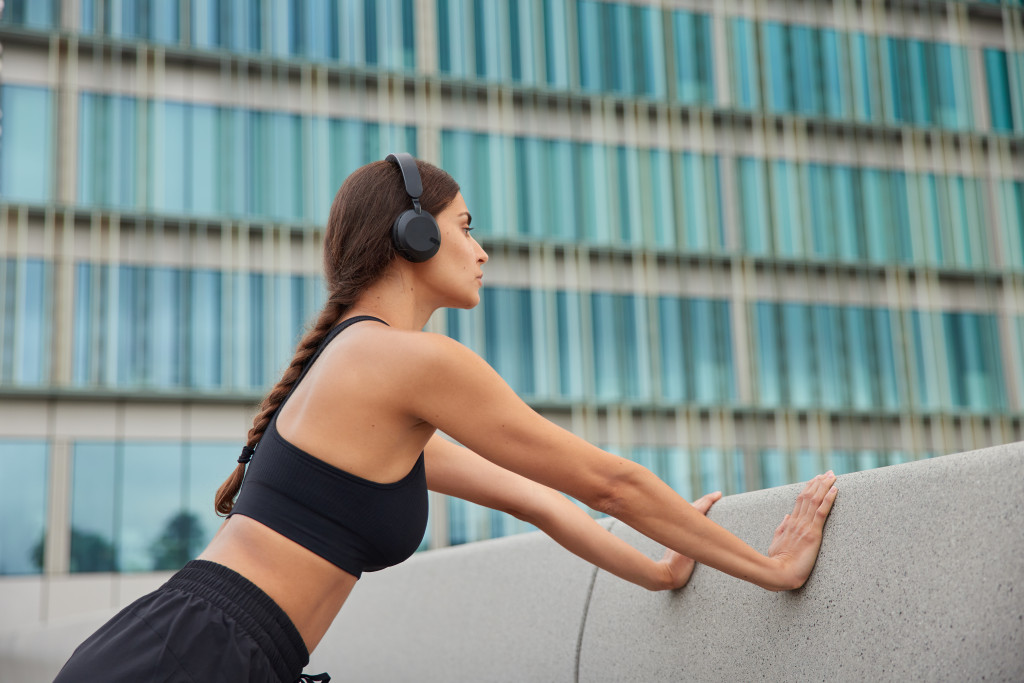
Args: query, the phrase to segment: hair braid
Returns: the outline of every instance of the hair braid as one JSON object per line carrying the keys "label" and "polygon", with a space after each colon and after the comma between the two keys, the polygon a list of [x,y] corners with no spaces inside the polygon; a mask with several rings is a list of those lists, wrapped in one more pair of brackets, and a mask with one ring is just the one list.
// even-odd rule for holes
{"label": "hair braid", "polygon": [[[334,325],[349,307],[352,302],[344,302],[337,298],[331,298],[321,312],[315,324],[304,336],[299,343],[294,357],[278,382],[262,401],[251,428],[248,433],[246,445],[251,448],[255,447],[262,437],[272,417],[298,380],[306,363],[316,351]],[[245,472],[246,464],[241,461],[218,490],[215,499],[215,508],[217,513],[225,516],[230,514]]]}

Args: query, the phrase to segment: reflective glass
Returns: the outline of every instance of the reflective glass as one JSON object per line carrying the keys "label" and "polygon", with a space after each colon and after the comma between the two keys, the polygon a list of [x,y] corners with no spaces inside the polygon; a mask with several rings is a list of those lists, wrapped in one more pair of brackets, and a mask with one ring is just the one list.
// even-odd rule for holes
{"label": "reflective glass", "polygon": [[675,77],[675,92],[676,100],[688,104],[713,104],[715,100],[713,69],[713,55],[710,16],[703,14],[697,14],[681,10],[671,10],[670,15],[673,34]]}
{"label": "reflective glass", "polygon": [[738,179],[740,198],[740,213],[742,224],[743,247],[747,254],[764,255],[768,254],[772,243],[769,233],[769,226],[765,216],[769,216],[768,199],[765,165],[762,160],[748,157],[738,158]]}
{"label": "reflective glass", "polygon": [[[763,79],[765,87],[765,97],[768,111],[775,113],[794,111],[792,71],[788,48],[788,28],[772,22],[764,22],[760,25],[761,41],[761,57],[760,61],[763,71]],[[798,82],[797,87],[804,85]]]}
{"label": "reflective glass", "polygon": [[121,38],[138,39],[164,43],[176,43],[180,41],[179,2],[162,0],[81,0],[82,31]]}
{"label": "reflective glass", "polygon": [[0,147],[0,199],[9,201],[44,202],[52,198],[53,164],[52,96],[48,88],[7,85],[0,85],[0,109],[3,113],[3,138]]}
{"label": "reflective glass", "polygon": [[485,358],[518,394],[530,396],[535,393],[534,371],[535,365],[533,315],[529,290],[494,287],[488,287],[483,290],[481,307],[484,315],[485,337]]}
{"label": "reflective glass", "polygon": [[1005,51],[986,47],[983,51],[985,69],[988,100],[991,121],[991,125],[994,130],[1008,132],[1013,130],[1013,114],[1011,102],[1007,55]]}
{"label": "reflective glass", "polygon": [[759,488],[772,488],[792,483],[788,471],[789,457],[783,452],[777,449],[766,449],[758,453],[760,476]]}
{"label": "reflective glass", "polygon": [[50,376],[51,323],[53,316],[53,267],[51,263],[35,259],[0,259],[0,385],[30,386],[47,384]]}
{"label": "reflective glass", "polygon": [[59,0],[6,0],[3,10],[0,14],[0,24],[20,26],[38,29],[49,29],[59,27],[60,5]]}
{"label": "reflective glass", "polygon": [[84,204],[115,208],[134,208],[140,204],[137,194],[138,158],[134,144],[137,138],[137,110],[145,104],[128,97],[83,93],[80,98],[79,129],[78,200]]}
{"label": "reflective glass", "polygon": [[755,334],[755,355],[757,370],[757,400],[759,405],[768,406],[777,406],[782,405],[783,398],[781,382],[781,366],[779,328],[777,320],[777,305],[760,302],[753,305],[753,330]]}
{"label": "reflective glass", "polygon": [[740,109],[757,109],[761,107],[758,61],[756,50],[757,41],[755,24],[748,19],[731,19],[730,23],[731,29],[730,36],[731,40],[730,44],[731,56],[730,62],[733,90],[733,105]]}
{"label": "reflective glass", "polygon": [[0,443],[0,519],[18,522],[0,524],[0,575],[41,573],[43,569],[48,495],[48,444],[43,441],[2,439]]}
{"label": "reflective glass", "polygon": [[74,444],[73,455],[70,567],[70,572],[115,572],[119,566],[117,543],[121,513],[118,482],[120,475],[121,448],[112,443],[93,443],[82,442]]}

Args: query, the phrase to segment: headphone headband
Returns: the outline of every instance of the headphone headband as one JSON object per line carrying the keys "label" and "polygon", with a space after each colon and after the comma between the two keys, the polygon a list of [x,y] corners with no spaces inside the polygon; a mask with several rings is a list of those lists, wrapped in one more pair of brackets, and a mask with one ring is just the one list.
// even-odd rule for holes
{"label": "headphone headband", "polygon": [[413,199],[418,200],[423,193],[422,183],[415,160],[410,154],[403,152],[389,154],[386,158],[386,161],[390,161],[398,165],[402,175],[407,194]]}

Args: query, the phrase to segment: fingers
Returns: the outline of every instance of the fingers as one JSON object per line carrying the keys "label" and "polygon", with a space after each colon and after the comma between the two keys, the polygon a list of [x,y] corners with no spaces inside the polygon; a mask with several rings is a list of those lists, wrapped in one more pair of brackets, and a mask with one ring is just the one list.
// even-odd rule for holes
{"label": "fingers", "polygon": [[822,520],[827,515],[835,496],[833,492],[836,475],[830,471],[809,480],[797,498],[792,514],[795,520],[808,522],[820,515]]}
{"label": "fingers", "polygon": [[718,491],[704,495],[693,503],[693,507],[697,509],[701,513],[706,515],[714,503],[721,499],[722,495],[723,494],[719,491]]}
{"label": "fingers", "polygon": [[832,485],[824,496],[822,501],[816,510],[816,514],[819,520],[823,523],[830,512],[838,492],[837,486]]}

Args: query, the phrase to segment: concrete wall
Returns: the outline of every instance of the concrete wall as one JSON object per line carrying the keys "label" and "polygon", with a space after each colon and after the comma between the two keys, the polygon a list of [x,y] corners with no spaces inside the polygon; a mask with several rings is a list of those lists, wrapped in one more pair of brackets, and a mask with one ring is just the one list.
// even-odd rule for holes
{"label": "concrete wall", "polygon": [[[329,671],[337,680],[382,681],[523,681],[836,680],[1023,681],[1024,674],[1024,444],[1016,444],[843,476],[818,563],[806,587],[790,593],[772,594],[701,566],[681,591],[651,593],[591,568],[538,533],[420,554],[401,566],[365,576],[313,657],[307,672]],[[0,636],[0,680],[42,680],[53,674],[76,643],[107,616],[99,614],[29,632]],[[763,551],[782,516],[791,509],[798,485],[724,498],[710,516]],[[655,556],[661,549],[618,522],[611,530]]]}

